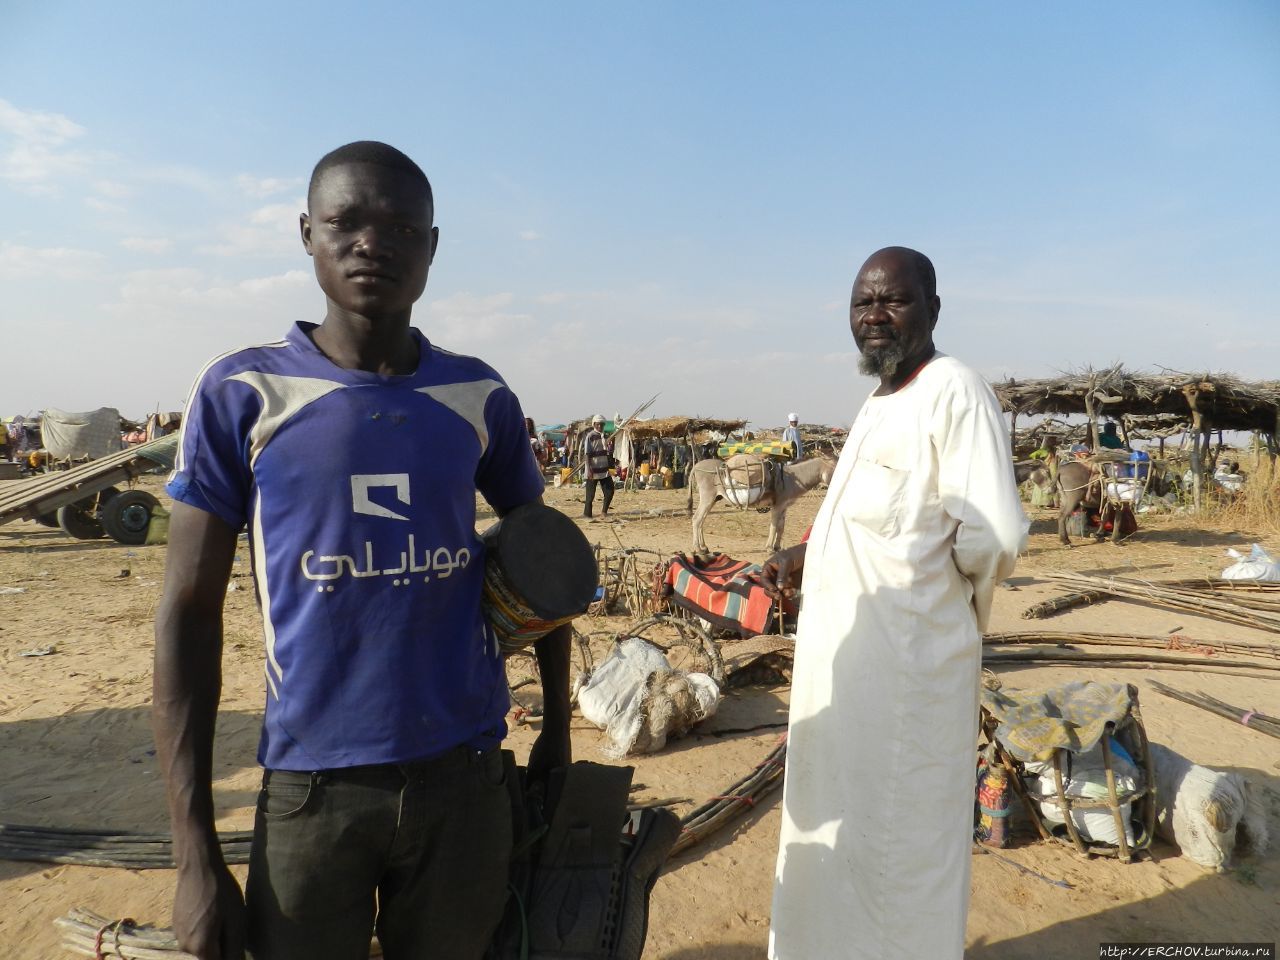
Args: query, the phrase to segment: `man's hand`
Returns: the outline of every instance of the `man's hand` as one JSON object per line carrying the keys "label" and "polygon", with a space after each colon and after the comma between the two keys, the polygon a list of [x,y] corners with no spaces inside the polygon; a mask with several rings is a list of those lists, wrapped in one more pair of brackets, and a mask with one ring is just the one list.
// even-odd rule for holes
{"label": "man's hand", "polygon": [[527,775],[530,783],[545,781],[551,770],[568,764],[572,761],[569,725],[572,710],[569,694],[569,652],[572,633],[571,626],[567,624],[555,629],[535,643],[535,652],[543,687],[543,707],[542,730],[532,748],[527,768]]}
{"label": "man's hand", "polygon": [[544,716],[543,729],[535,741],[531,750],[527,766],[527,778],[529,782],[545,782],[552,770],[569,765],[572,758],[569,730],[567,721],[563,723],[549,724]]}
{"label": "man's hand", "polygon": [[765,590],[768,595],[776,599],[780,597],[793,597],[798,590],[806,553],[807,543],[801,543],[777,552],[764,563],[759,573],[751,575],[750,579]]}
{"label": "man's hand", "polygon": [[239,885],[223,863],[179,870],[173,909],[174,930],[180,947],[201,960],[245,960],[245,904]]}

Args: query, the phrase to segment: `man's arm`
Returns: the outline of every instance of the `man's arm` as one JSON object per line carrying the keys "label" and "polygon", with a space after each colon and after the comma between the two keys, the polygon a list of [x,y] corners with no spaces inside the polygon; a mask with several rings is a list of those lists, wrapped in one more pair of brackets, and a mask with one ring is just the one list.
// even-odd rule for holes
{"label": "man's arm", "polygon": [[[531,750],[527,768],[528,776],[531,781],[545,780],[550,771],[573,762],[569,730],[572,709],[569,692],[570,645],[572,633],[572,624],[565,624],[555,629],[535,642],[534,647],[543,693],[542,729]],[[496,510],[499,517],[506,515],[511,510]],[[542,504],[544,499],[540,496],[530,502]]]}
{"label": "man's arm", "polygon": [[973,391],[959,391],[934,419],[934,441],[939,455],[939,494],[944,508],[958,523],[952,554],[958,570],[972,583],[974,593],[973,604],[979,631],[987,626],[995,584],[1011,574],[1019,552],[1025,547],[1028,525],[1018,493],[1008,435],[1001,410],[989,387],[980,382]]}
{"label": "man's arm", "polygon": [[166,783],[178,875],[173,914],[179,946],[203,960],[241,960],[243,953],[244,906],[241,891],[225,865],[217,840],[212,799],[212,751],[217,711],[221,692],[222,610],[238,533],[221,518],[178,501],[172,510],[164,590],[156,620],[152,720],[158,756]]}

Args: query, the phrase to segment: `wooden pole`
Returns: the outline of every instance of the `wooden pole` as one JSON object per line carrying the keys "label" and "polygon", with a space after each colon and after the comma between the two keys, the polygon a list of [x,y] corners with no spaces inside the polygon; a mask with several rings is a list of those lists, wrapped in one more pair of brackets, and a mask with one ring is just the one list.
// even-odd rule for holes
{"label": "wooden pole", "polygon": [[1100,447],[1100,441],[1098,419],[1094,401],[1094,395],[1092,381],[1084,395],[1085,406],[1090,428],[1092,450],[1096,453]]}
{"label": "wooden pole", "polygon": [[1201,454],[1202,420],[1198,404],[1199,391],[1197,385],[1189,385],[1183,386],[1182,391],[1190,407],[1192,422],[1191,426],[1193,443],[1191,468],[1193,477],[1193,504],[1196,512],[1200,512],[1202,500],[1202,481],[1203,463]]}

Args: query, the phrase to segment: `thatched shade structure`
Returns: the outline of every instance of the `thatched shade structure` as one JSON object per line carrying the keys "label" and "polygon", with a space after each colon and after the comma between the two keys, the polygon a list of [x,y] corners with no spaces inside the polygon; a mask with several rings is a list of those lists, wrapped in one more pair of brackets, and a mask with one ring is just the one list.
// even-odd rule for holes
{"label": "thatched shade structure", "polygon": [[1054,378],[1030,380],[1010,380],[992,384],[1004,410],[1014,414],[1074,414],[1090,416],[1139,416],[1174,415],[1189,423],[1192,419],[1191,396],[1206,428],[1258,432],[1274,437],[1278,430],[1277,417],[1280,412],[1280,381],[1245,382],[1228,374],[1134,373],[1119,365],[1099,370],[1088,369]]}
{"label": "thatched shade structure", "polygon": [[747,420],[725,420],[701,417],[674,416],[645,420],[635,420],[623,425],[623,429],[629,431],[634,439],[641,440],[653,438],[684,438],[698,433],[711,432],[726,434],[745,427]]}
{"label": "thatched shade structure", "polygon": [[1014,430],[1019,415],[1085,415],[1090,422],[1094,447],[1098,446],[1097,425],[1100,416],[1114,417],[1130,424],[1140,423],[1158,437],[1176,433],[1179,422],[1192,434],[1196,447],[1192,460],[1197,504],[1200,490],[1201,452],[1208,448],[1208,433],[1213,430],[1253,431],[1264,437],[1274,462],[1280,430],[1280,381],[1243,381],[1229,374],[1191,374],[1168,371],[1158,374],[1133,372],[1119,365],[1098,370],[1087,369],[1053,378],[1030,380],[1010,380],[992,385],[1003,409],[1011,414]]}

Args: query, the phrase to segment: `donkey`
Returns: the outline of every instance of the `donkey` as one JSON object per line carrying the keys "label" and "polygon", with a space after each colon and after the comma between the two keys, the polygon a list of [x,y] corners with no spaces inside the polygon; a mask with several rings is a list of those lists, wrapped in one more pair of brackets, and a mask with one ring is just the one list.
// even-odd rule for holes
{"label": "donkey", "polygon": [[[829,484],[836,466],[836,459],[822,451],[814,457],[792,464],[786,464],[777,472],[774,487],[763,494],[751,507],[770,507],[770,529],[766,549],[772,552],[780,548],[785,522],[786,510],[798,497],[821,484]],[[694,465],[690,473],[690,508],[693,513],[692,522],[693,548],[695,552],[705,552],[707,548],[703,532],[704,521],[716,501],[723,499],[734,502],[725,495],[720,462],[713,460],[703,460]],[[692,489],[696,485],[699,504],[693,511]]]}

